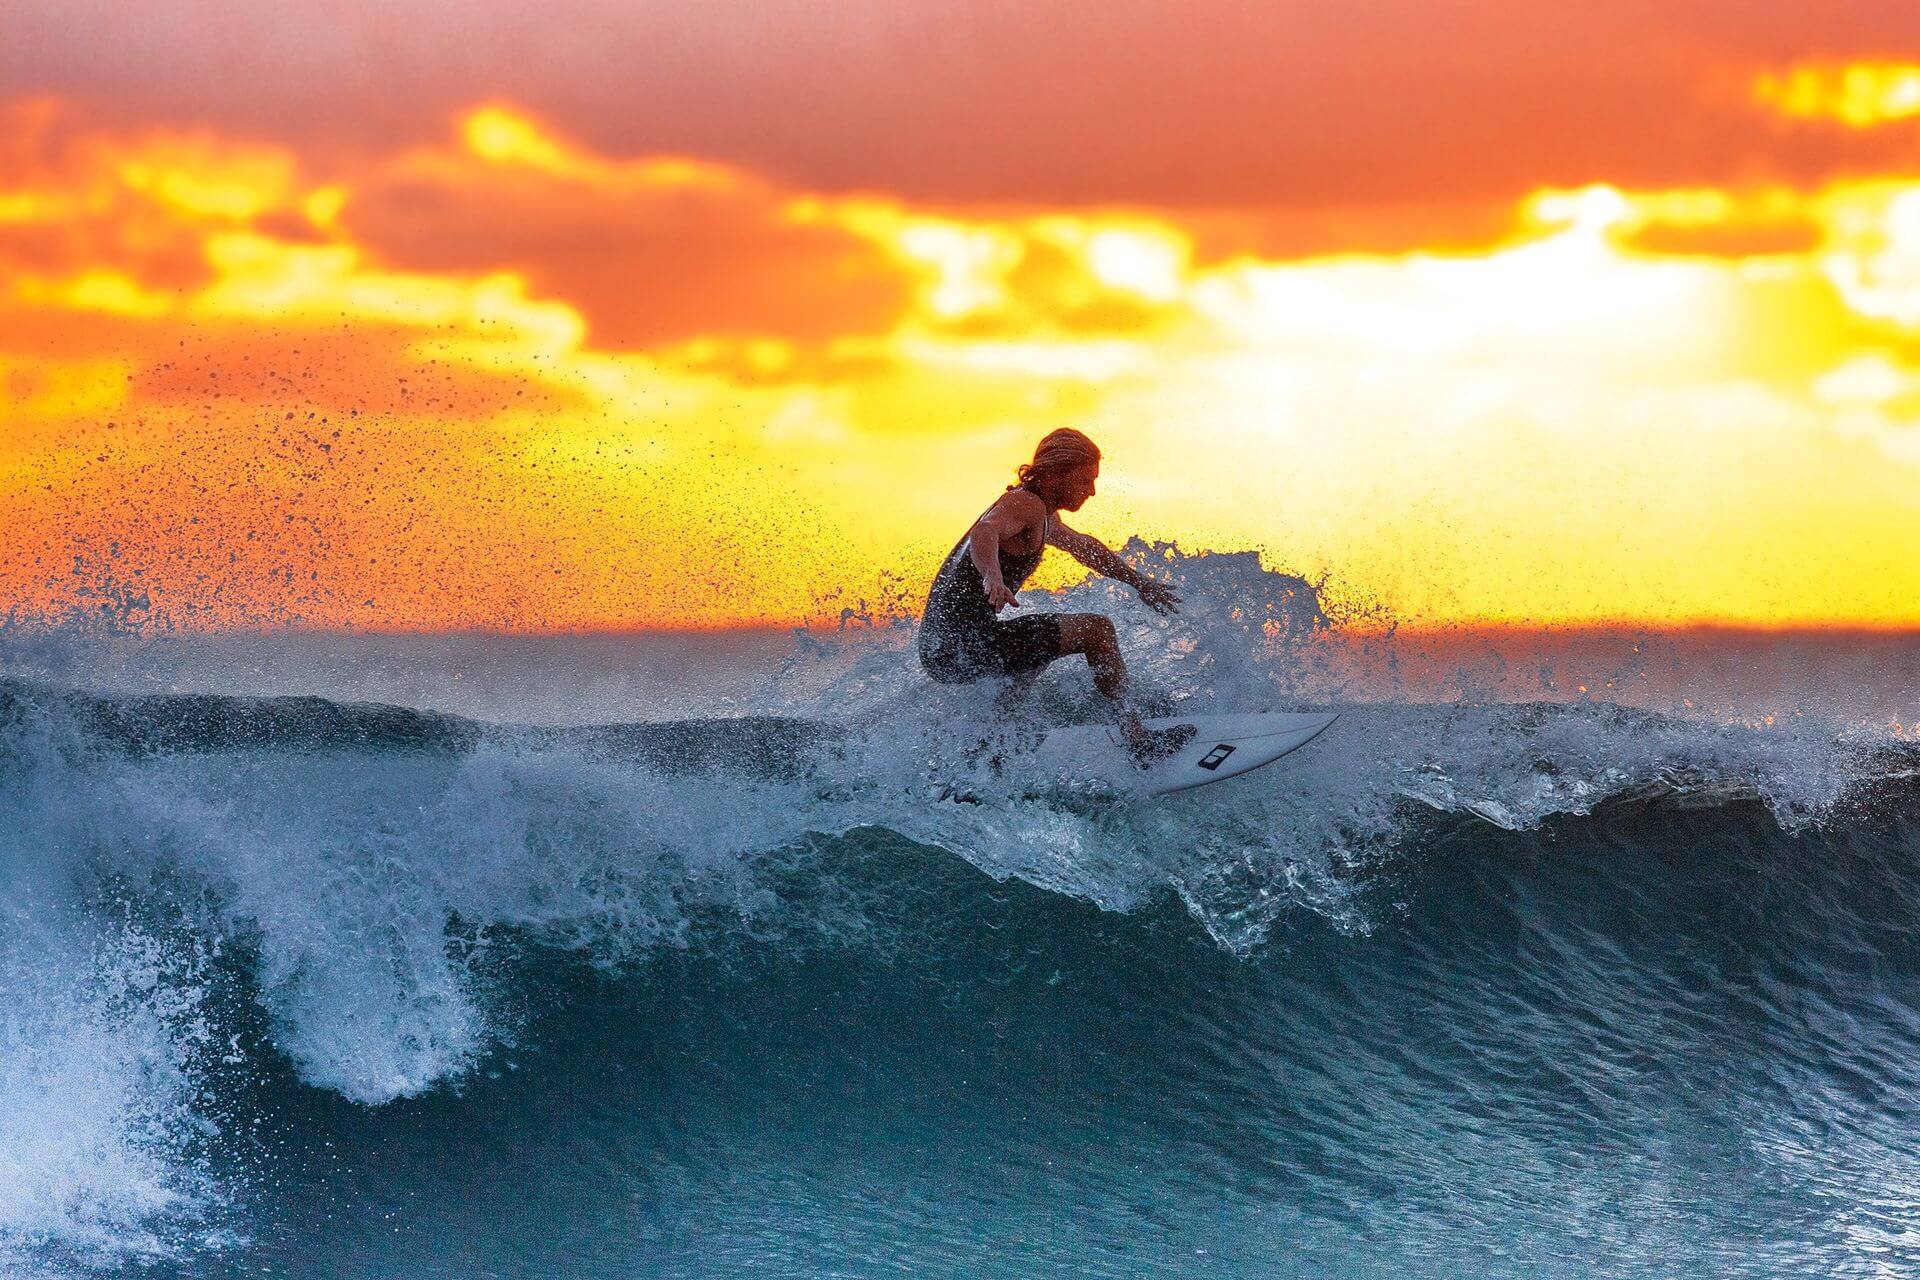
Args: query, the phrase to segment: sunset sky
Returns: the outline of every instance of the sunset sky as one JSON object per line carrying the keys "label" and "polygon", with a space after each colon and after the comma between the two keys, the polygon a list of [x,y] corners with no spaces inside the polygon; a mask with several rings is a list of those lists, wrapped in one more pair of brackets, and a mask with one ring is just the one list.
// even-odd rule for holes
{"label": "sunset sky", "polygon": [[1920,4],[1704,0],[1534,6],[1506,0],[1022,3],[556,0],[552,3],[0,0],[0,618],[103,611],[149,625],[535,629],[756,624],[828,616],[863,599],[916,603],[938,558],[1049,428],[1078,425],[1107,450],[1100,494],[1076,523],[1116,544],[1133,532],[1200,551],[1251,548],[1403,623],[1920,625]]}

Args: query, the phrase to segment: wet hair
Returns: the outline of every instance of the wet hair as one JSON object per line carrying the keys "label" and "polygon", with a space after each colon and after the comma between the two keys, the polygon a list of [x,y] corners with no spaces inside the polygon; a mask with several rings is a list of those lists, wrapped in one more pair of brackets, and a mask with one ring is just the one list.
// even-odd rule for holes
{"label": "wet hair", "polygon": [[1101,458],[1100,450],[1088,436],[1072,428],[1061,428],[1048,433],[1036,446],[1032,460],[1018,467],[1016,483],[1007,487],[1010,491],[1019,488],[1031,490],[1041,478],[1071,470],[1082,465],[1098,463]]}

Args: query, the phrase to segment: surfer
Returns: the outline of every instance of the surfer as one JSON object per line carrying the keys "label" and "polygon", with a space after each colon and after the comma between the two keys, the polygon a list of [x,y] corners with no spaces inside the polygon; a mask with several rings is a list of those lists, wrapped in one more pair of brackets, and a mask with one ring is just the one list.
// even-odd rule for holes
{"label": "surfer", "polygon": [[1040,561],[1047,545],[1058,547],[1090,569],[1134,588],[1144,603],[1164,616],[1177,612],[1180,599],[1171,586],[1139,573],[1097,539],[1067,527],[1059,513],[1076,511],[1095,494],[1101,455],[1093,441],[1077,430],[1062,427],[1041,439],[1030,462],[1017,468],[1017,481],[977,520],[946,558],[933,581],[917,641],[923,667],[936,682],[955,684],[996,677],[1009,681],[1001,697],[1001,710],[1012,709],[1047,665],[1068,655],[1085,655],[1097,689],[1111,701],[1134,757],[1145,764],[1178,750],[1196,732],[1192,726],[1150,730],[1128,701],[1128,674],[1112,621],[1103,615],[1039,613],[1000,620],[999,609],[1020,607],[1016,593]]}

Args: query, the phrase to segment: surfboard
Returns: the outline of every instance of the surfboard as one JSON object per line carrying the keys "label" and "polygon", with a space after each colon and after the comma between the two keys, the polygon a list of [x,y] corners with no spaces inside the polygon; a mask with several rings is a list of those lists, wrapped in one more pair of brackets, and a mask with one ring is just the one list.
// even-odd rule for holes
{"label": "surfboard", "polygon": [[1050,776],[1104,782],[1119,788],[1160,795],[1211,784],[1266,766],[1311,741],[1337,719],[1337,714],[1244,713],[1151,719],[1145,722],[1150,728],[1165,729],[1188,724],[1196,726],[1196,735],[1176,753],[1143,769],[1133,759],[1117,726],[1085,725],[1054,729],[1044,736],[1034,753],[1037,767]]}

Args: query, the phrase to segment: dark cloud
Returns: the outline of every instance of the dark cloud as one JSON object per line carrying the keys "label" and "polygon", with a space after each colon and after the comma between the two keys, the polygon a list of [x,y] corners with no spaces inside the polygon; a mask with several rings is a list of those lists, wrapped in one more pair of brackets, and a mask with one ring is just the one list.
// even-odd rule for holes
{"label": "dark cloud", "polygon": [[438,166],[430,173],[398,172],[359,183],[341,219],[355,241],[385,263],[413,271],[477,273],[511,269],[524,273],[535,296],[563,298],[586,316],[591,344],[604,348],[659,345],[697,336],[773,334],[801,342],[888,329],[908,304],[912,280],[872,242],[833,226],[796,224],[783,217],[780,194],[744,178],[714,186],[660,186],[638,180],[585,180],[477,163]]}
{"label": "dark cloud", "polygon": [[924,0],[706,0],[552,0],[541,7],[491,0],[267,6],[248,0],[183,0],[147,7],[102,0],[3,0],[0,84],[69,94],[143,119],[202,120],[311,145],[361,147],[440,135],[449,111],[487,97],[519,101],[604,153],[674,151],[725,159],[815,190],[882,189],[916,199],[1319,207],[1426,201],[1489,203],[1540,185],[1714,182],[1768,175],[1802,178],[1884,162],[1888,146],[1910,156],[1911,141],[1781,127],[1743,94],[1755,70],[1806,57],[1920,56],[1920,8],[1905,0],[1809,5],[1800,0],[1631,0],[1577,5],[1485,0],[1365,0],[1336,4],[1171,0],[981,1],[963,6]]}

